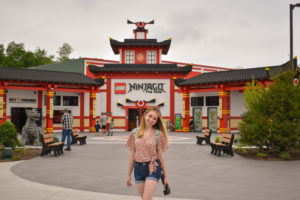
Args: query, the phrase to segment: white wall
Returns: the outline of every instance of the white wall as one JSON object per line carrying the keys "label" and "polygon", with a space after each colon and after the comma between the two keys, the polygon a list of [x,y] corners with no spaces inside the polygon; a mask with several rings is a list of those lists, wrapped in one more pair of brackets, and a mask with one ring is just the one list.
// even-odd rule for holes
{"label": "white wall", "polygon": [[231,116],[241,116],[246,110],[245,106],[244,105],[244,101],[243,92],[235,91],[231,91],[230,94],[230,100]]}
{"label": "white wall", "polygon": [[[38,101],[37,96],[38,92],[37,91],[27,90],[8,90],[7,97],[7,109],[6,107],[7,112],[7,116],[11,116],[11,108],[14,107],[24,107],[33,108],[37,108],[38,104]],[[34,103],[11,103],[9,102],[9,98],[14,98],[19,99],[21,100],[22,98],[27,99],[36,99],[36,102]]]}
{"label": "white wall", "polygon": [[[114,79],[111,81],[112,85],[112,94],[111,98],[112,112],[113,116],[125,116],[125,110],[117,106],[117,102],[127,106],[135,106],[135,104],[133,103],[126,103],[126,97],[133,101],[140,100],[144,100],[148,101],[154,98],[156,98],[156,103],[148,103],[147,105],[151,106],[152,105],[157,105],[163,102],[164,102],[164,106],[161,107],[161,112],[163,116],[169,116],[170,114],[170,81],[165,79]],[[143,83],[161,83],[163,84],[163,88],[165,92],[159,93],[147,93],[146,91],[138,90],[139,91],[133,90],[130,93],[129,90],[130,90],[129,83],[133,84],[134,83],[142,84]],[[115,94],[115,83],[126,83],[126,94]]]}

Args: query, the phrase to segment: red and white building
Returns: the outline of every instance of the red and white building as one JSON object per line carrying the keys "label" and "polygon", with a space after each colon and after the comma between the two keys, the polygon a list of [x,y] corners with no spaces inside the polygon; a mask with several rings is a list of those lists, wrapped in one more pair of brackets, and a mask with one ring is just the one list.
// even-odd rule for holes
{"label": "red and white building", "polygon": [[[152,106],[159,106],[166,124],[169,120],[175,125],[175,116],[181,116],[181,126],[180,131],[189,132],[189,121],[193,120],[194,131],[200,131],[206,128],[210,128],[221,133],[237,130],[241,115],[245,111],[243,95],[246,83],[252,81],[253,77],[265,85],[271,83],[272,74],[286,69],[286,64],[278,66],[236,70],[225,68],[168,61],[163,61],[163,55],[167,54],[171,45],[171,38],[160,42],[155,39],[148,39],[148,30],[144,27],[155,22],[134,22],[128,21],[128,24],[133,24],[137,27],[133,30],[134,35],[132,39],[125,39],[123,42],[110,38],[111,48],[116,55],[120,55],[120,61],[90,58],[83,58],[71,60],[66,62],[36,67],[35,69],[27,69],[26,73],[31,74],[35,73],[44,78],[38,79],[32,76],[25,77],[21,76],[14,78],[13,72],[9,72],[10,76],[0,75],[0,123],[6,120],[13,120],[19,131],[25,114],[19,114],[27,108],[38,108],[42,114],[42,123],[48,133],[61,129],[59,118],[64,108],[68,108],[74,116],[74,127],[84,131],[93,132],[95,123],[102,113],[106,113],[114,119],[115,129],[122,131],[127,131],[137,126],[145,109]],[[55,71],[52,79],[48,77],[49,70]],[[0,72],[6,70],[0,68]]]}

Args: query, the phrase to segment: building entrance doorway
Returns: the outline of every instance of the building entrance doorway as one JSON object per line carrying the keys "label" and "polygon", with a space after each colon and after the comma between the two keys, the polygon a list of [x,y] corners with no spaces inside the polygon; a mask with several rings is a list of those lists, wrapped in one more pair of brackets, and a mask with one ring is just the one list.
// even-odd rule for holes
{"label": "building entrance doorway", "polygon": [[146,110],[148,108],[131,108],[129,109],[128,110],[128,131],[130,131],[139,126],[141,119],[141,118]]}
{"label": "building entrance doorway", "polygon": [[208,122],[208,129],[211,129],[213,133],[214,132],[217,132],[218,126],[218,112],[217,107],[209,107],[207,108]]}
{"label": "building entrance doorway", "polygon": [[[27,118],[25,111],[27,109],[33,109],[30,107],[12,107],[11,110],[11,121],[15,126],[16,128],[18,133],[21,133],[22,129],[26,122]],[[41,126],[42,122],[42,109],[38,108],[37,110],[40,114],[40,120],[36,122],[38,126]]]}
{"label": "building entrance doorway", "polygon": [[139,109],[128,109],[128,131],[130,131],[137,127],[139,122]]}

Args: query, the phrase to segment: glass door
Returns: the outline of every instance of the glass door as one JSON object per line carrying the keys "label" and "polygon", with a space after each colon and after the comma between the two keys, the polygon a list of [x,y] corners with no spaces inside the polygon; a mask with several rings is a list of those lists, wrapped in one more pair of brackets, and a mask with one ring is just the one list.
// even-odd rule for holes
{"label": "glass door", "polygon": [[218,118],[217,120],[218,115],[217,111],[217,107],[208,107],[207,114],[208,112],[207,116],[208,114],[208,129],[211,129],[213,133],[214,132],[217,132],[218,124]]}
{"label": "glass door", "polygon": [[193,108],[193,122],[194,132],[201,132],[202,130],[202,108],[200,107],[195,107],[197,108]]}

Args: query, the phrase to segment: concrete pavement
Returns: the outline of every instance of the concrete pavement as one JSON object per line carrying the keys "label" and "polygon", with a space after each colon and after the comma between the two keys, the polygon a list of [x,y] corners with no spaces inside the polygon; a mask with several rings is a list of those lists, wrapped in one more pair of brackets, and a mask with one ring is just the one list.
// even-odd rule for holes
{"label": "concrete pavement", "polygon": [[[51,156],[39,157],[26,161],[0,163],[0,200],[27,199],[31,200],[40,199],[71,199],[75,200],[84,199],[140,199],[134,186],[129,188],[125,186],[125,182],[127,171],[129,152],[125,145],[127,132],[116,133],[113,137],[108,137],[89,135],[87,145],[72,145],[72,151],[58,157]],[[299,199],[300,195],[298,184],[300,177],[300,161],[258,161],[245,159],[236,155],[235,157],[225,156],[218,157],[210,154],[210,147],[206,145],[196,145],[195,133],[171,133],[170,147],[165,154],[170,185],[172,194],[166,199],[198,199],[202,200],[223,199],[251,200],[256,199],[289,199]],[[160,182],[153,199],[163,199],[161,182]]]}

